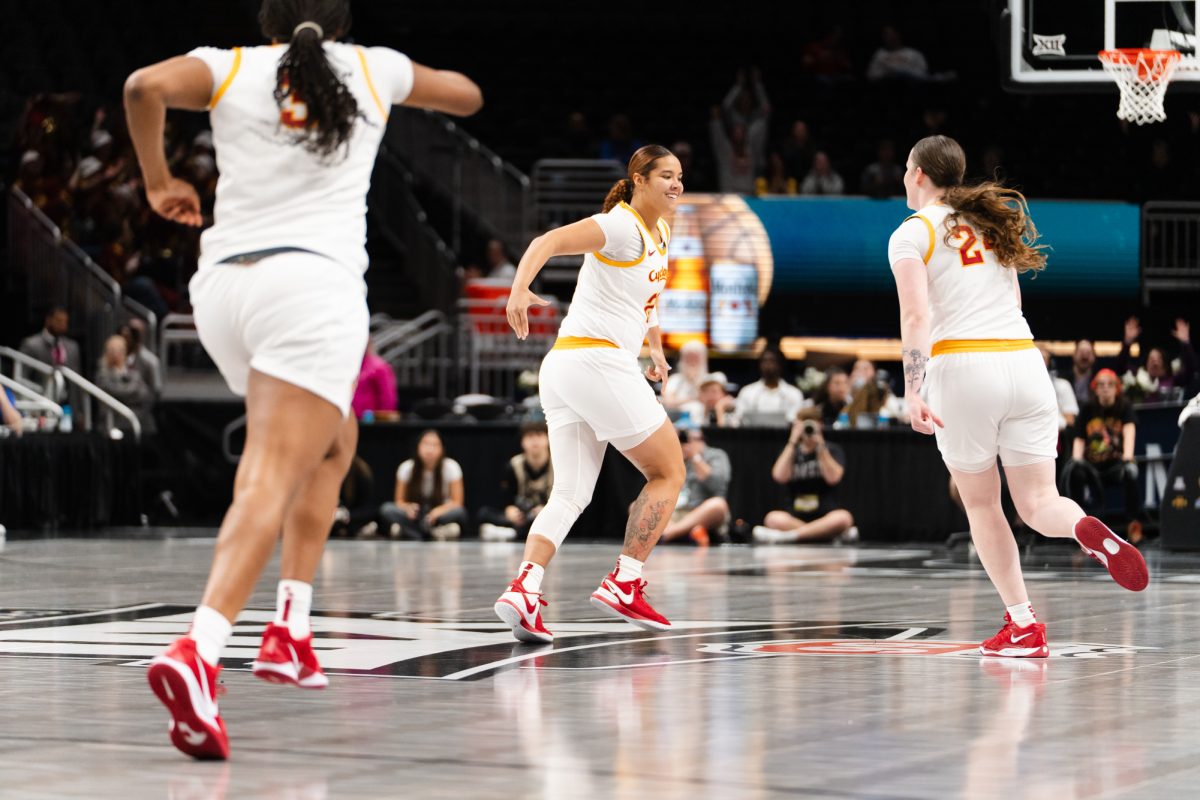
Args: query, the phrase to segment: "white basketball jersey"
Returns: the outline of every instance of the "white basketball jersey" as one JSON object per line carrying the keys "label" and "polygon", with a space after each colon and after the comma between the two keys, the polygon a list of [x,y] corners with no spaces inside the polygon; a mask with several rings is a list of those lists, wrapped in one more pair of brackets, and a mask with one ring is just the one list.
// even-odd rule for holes
{"label": "white basketball jersey", "polygon": [[605,233],[606,243],[599,251],[585,255],[569,311],[561,325],[555,349],[616,346],[639,355],[648,328],[658,326],[657,304],[668,274],[667,244],[670,238],[670,228],[661,218],[657,224],[663,243],[660,247],[636,211],[626,203],[621,203],[610,211],[592,216]]}
{"label": "white basketball jersey", "polygon": [[404,101],[412,90],[413,70],[409,58],[388,48],[367,48],[329,42],[324,44],[325,54],[357,101],[359,115],[346,147],[324,160],[294,142],[295,133],[304,126],[307,112],[301,98],[289,98],[281,108],[274,97],[278,64],[287,47],[280,45],[229,49],[199,48],[187,54],[205,61],[214,76],[210,115],[219,174],[213,224],[201,237],[201,268],[238,254],[278,247],[293,247],[313,251],[362,274],[366,269],[366,194],[391,105]]}
{"label": "white basketball jersey", "polygon": [[1022,340],[1033,338],[1017,300],[1014,287],[1015,272],[1001,265],[992,250],[965,221],[960,221],[957,231],[947,240],[946,220],[952,209],[946,205],[934,202],[905,220],[892,235],[889,244],[889,261],[893,268],[902,259],[920,259],[927,267],[932,343],[948,340]]}

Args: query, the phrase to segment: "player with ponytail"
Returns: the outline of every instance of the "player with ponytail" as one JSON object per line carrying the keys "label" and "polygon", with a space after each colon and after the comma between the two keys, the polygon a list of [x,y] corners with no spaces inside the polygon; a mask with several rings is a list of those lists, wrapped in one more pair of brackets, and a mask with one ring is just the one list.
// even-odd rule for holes
{"label": "player with ponytail", "polygon": [[1037,623],[1024,582],[1017,545],[1001,508],[998,456],[1018,513],[1027,526],[1049,537],[1072,538],[1105,566],[1119,585],[1136,592],[1145,588],[1150,578],[1142,554],[1071,500],[1058,495],[1054,473],[1058,438],[1058,407],[1054,389],[1022,311],[1018,273],[1045,269],[1046,256],[1022,194],[994,182],[964,185],[966,158],[958,142],[941,135],[917,141],[908,158],[904,177],[908,206],[916,212],[903,222],[889,241],[889,258],[899,293],[905,397],[913,429],[934,435],[966,509],[977,554],[1007,608],[1004,627],[979,647],[984,655],[1044,658],[1049,652],[1044,625]]}
{"label": "player with ponytail", "polygon": [[309,620],[313,586],[343,480],[355,451],[358,429],[349,408],[367,338],[365,214],[370,177],[391,106],[401,104],[469,116],[483,104],[479,88],[462,74],[429,69],[386,47],[363,48],[335,41],[350,30],[349,0],[263,0],[259,20],[271,47],[203,48],[136,71],[125,83],[126,114],[152,210],[183,225],[203,226],[196,189],[171,175],[163,148],[166,109],[208,111],[220,174],[213,223],[202,235],[199,267],[189,286],[197,333],[232,390],[246,398],[246,442],[236,476],[233,501],[222,522],[209,580],[188,632],[152,661],[148,673],[151,688],[171,713],[170,739],[179,750],[199,759],[226,758],[230,744],[216,704],[218,663],[234,624],[278,542],[282,541],[276,618],[266,629],[252,672],[264,680],[318,690],[328,683],[315,654]]}
{"label": "player with ponytail", "polygon": [[[549,642],[554,638],[541,619],[541,584],[545,569],[578,517],[589,503],[609,443],[641,469],[648,482],[632,506],[617,567],[605,577],[590,599],[595,608],[650,630],[666,630],[671,624],[646,601],[641,567],[670,520],[684,479],[683,458],[677,435],[647,381],[666,381],[668,369],[658,322],[657,301],[667,279],[668,216],[672,215],[683,189],[681,163],[667,148],[649,144],[632,154],[625,177],[615,184],[604,199],[601,213],[536,237],[520,261],[507,306],[507,318],[519,339],[529,334],[528,307],[547,303],[528,288],[545,263],[556,255],[584,255],[569,313],[560,326],[558,339],[542,363],[539,380],[540,396],[548,425],[555,482],[550,499],[530,528],[519,573],[495,604],[495,611],[520,641]],[[647,340],[652,364],[642,376],[637,359]]]}

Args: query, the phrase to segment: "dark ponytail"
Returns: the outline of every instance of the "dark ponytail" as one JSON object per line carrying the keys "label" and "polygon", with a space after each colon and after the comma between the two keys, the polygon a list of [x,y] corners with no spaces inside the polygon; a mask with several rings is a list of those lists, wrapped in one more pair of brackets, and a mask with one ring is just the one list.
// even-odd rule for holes
{"label": "dark ponytail", "polygon": [[274,97],[283,114],[289,103],[303,103],[307,113],[301,119],[289,124],[282,115],[280,124],[286,124],[295,132],[295,142],[314,155],[327,159],[347,144],[360,113],[354,96],[326,58],[323,45],[325,38],[335,39],[349,31],[351,18],[348,0],[263,0],[259,16],[262,33],[276,42],[288,42],[288,48],[278,65]]}
{"label": "dark ponytail", "polygon": [[605,214],[622,202],[629,203],[633,197],[634,185],[633,176],[639,174],[648,178],[657,160],[663,157],[674,155],[669,149],[659,145],[647,145],[638,149],[631,158],[627,167],[627,177],[620,180],[610,189],[603,203],[602,209]]}

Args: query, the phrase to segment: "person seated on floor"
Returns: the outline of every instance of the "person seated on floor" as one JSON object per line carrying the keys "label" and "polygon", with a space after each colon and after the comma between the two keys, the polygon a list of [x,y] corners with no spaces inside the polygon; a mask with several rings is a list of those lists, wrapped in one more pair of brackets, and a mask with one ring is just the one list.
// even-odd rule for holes
{"label": "person seated on floor", "polygon": [[522,451],[507,462],[501,486],[507,500],[503,512],[487,506],[479,511],[479,537],[486,541],[511,541],[519,537],[524,539],[534,520],[548,501],[553,487],[553,470],[551,465],[547,424],[543,421],[529,421],[520,426],[520,442]]}
{"label": "person seated on floor", "polygon": [[776,510],[768,513],[763,524],[753,528],[752,534],[755,541],[761,543],[779,543],[825,541],[856,541],[858,533],[852,514],[838,505],[836,489],[845,474],[845,454],[839,445],[825,442],[820,424],[812,419],[801,419],[794,423],[787,443],[771,469],[771,476],[778,484],[787,484],[793,498],[791,511]]}
{"label": "person seated on floor", "polygon": [[703,431],[698,428],[685,428],[678,432],[683,453],[686,473],[685,484],[679,495],[671,520],[661,536],[661,542],[667,542],[689,538],[699,546],[708,546],[712,537],[719,537],[730,521],[731,515],[726,497],[731,476],[731,462],[725,451],[706,445]]}
{"label": "person seated on floor", "polygon": [[[1134,409],[1121,392],[1121,381],[1112,369],[1100,369],[1092,380],[1092,397],[1081,409],[1076,421],[1071,460],[1064,467],[1061,482],[1068,495],[1082,506],[1103,509],[1105,487],[1115,485],[1123,486],[1125,512],[1128,523],[1126,538],[1136,544],[1142,537],[1141,496],[1138,479],[1138,468],[1135,460],[1136,420]],[[1090,491],[1091,503],[1085,502]]]}
{"label": "person seated on floor", "polygon": [[339,492],[338,507],[335,514],[330,536],[337,537],[357,536],[361,538],[370,538],[377,534],[378,523],[375,519],[377,510],[376,504],[372,500],[374,489],[374,477],[373,472],[367,462],[359,456],[355,455],[344,478]]}
{"label": "person seated on floor", "polygon": [[458,462],[446,456],[443,442],[437,431],[429,429],[422,433],[418,441],[415,457],[404,461],[397,470],[394,502],[384,503],[380,510],[380,515],[390,537],[418,540],[429,538],[440,540],[459,538],[467,522],[467,515],[464,505],[464,488],[462,468]]}

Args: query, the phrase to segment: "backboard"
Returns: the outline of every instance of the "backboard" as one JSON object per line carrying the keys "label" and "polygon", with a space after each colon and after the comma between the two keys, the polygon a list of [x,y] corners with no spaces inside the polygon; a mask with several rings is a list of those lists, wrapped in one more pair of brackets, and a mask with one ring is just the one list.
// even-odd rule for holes
{"label": "backboard", "polygon": [[1113,81],[1104,71],[1096,54],[1102,49],[1135,48],[1175,49],[1184,54],[1172,85],[1177,90],[1200,91],[1200,62],[1197,58],[1196,24],[1200,17],[1200,0],[1007,0],[1001,4],[1001,32],[1006,39],[1007,75],[1006,88],[1013,91],[1070,91],[1112,89]]}

